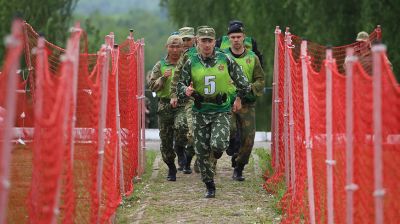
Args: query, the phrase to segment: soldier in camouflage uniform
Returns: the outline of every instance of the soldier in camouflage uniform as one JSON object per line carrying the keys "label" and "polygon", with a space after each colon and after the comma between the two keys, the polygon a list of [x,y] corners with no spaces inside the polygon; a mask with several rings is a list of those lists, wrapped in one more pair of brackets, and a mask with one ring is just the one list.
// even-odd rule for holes
{"label": "soldier in camouflage uniform", "polygon": [[[192,114],[191,109],[193,105],[193,101],[189,98],[183,100],[185,103],[183,108],[179,110],[177,117],[176,127],[177,129],[188,130],[185,134],[188,140],[186,147],[185,153],[186,157],[186,163],[184,164],[183,171],[184,174],[192,174],[191,166],[191,162],[194,155],[195,154],[193,146],[193,129]],[[178,100],[176,89],[176,86],[180,76],[183,65],[187,60],[190,55],[197,53],[195,46],[194,28],[190,27],[184,27],[179,30],[179,35],[183,41],[183,47],[184,51],[179,60],[175,69],[171,84],[171,94],[170,92],[171,101],[170,102],[172,107],[175,108],[177,104]]]}
{"label": "soldier in camouflage uniform", "polygon": [[[225,52],[232,57],[239,65],[249,81],[251,87],[251,91],[245,95],[242,101],[242,107],[239,111],[234,111],[232,118],[232,123],[237,125],[237,132],[240,133],[240,145],[239,152],[232,155],[232,165],[234,168],[233,177],[232,175],[233,180],[242,181],[246,179],[242,175],[244,167],[248,162],[253,148],[256,128],[255,125],[255,108],[256,96],[259,96],[263,94],[264,82],[264,77],[265,75],[260,62],[256,54],[250,50],[246,48],[244,42],[245,38],[244,29],[240,24],[232,24],[228,30],[228,35],[231,45]],[[237,133],[233,132],[233,136]]]}
{"label": "soldier in camouflage uniform", "polygon": [[[176,181],[176,174],[177,170],[174,162],[176,151],[183,150],[187,142],[186,136],[178,131],[188,132],[187,130],[175,129],[175,118],[181,103],[177,102],[176,108],[172,108],[170,104],[170,87],[172,78],[176,64],[180,57],[183,49],[182,46],[182,39],[177,35],[172,35],[168,38],[166,46],[168,54],[165,58],[156,63],[152,71],[149,83],[149,87],[156,93],[159,98],[158,109],[157,111],[160,133],[161,144],[160,149],[163,160],[167,165],[169,169],[167,179],[169,181]],[[175,146],[173,145],[175,140]],[[183,139],[182,136],[185,136]]]}
{"label": "soldier in camouflage uniform", "polygon": [[[184,27],[179,30],[179,35],[182,37],[184,45],[184,51],[182,55],[177,64],[171,85],[171,105],[174,106],[177,101],[176,86],[180,76],[182,68],[184,64],[188,59],[192,55],[198,54],[197,48],[195,45],[196,39],[194,36],[194,29],[191,27]],[[186,123],[188,130],[187,137],[188,135],[188,143],[186,149],[186,155],[187,161],[185,166],[182,173],[188,174],[192,173],[191,167],[191,163],[192,159],[195,154],[193,143],[193,120],[192,115],[193,99],[189,98],[185,107],[186,113]],[[210,158],[213,162],[212,163],[212,167],[215,171],[217,161],[212,154]],[[196,158],[194,165],[194,170],[197,174],[200,172],[197,159]],[[196,28],[198,29],[205,28],[210,26],[200,26]],[[220,51],[219,48],[215,50]],[[181,126],[184,127],[184,125]]]}
{"label": "soldier in camouflage uniform", "polygon": [[[246,35],[244,40],[244,44],[245,48],[252,51],[257,55],[262,66],[263,66],[263,58],[264,58],[262,54],[259,50],[257,45],[257,41],[253,38],[249,36]],[[230,39],[229,39],[228,35],[227,35],[220,37],[216,42],[216,46],[220,48],[222,50],[228,50],[231,45]],[[245,27],[242,21],[238,20],[232,20],[231,22],[230,20],[228,27],[228,32],[230,28],[230,27],[238,25],[237,26]]]}
{"label": "soldier in camouflage uniform", "polygon": [[241,108],[241,99],[251,90],[246,77],[242,72],[238,64],[232,58],[225,54],[215,50],[215,32],[213,28],[204,28],[198,29],[197,34],[198,54],[191,55],[183,67],[180,79],[177,86],[177,90],[179,98],[186,98],[191,96],[195,99],[193,108],[194,142],[195,153],[198,159],[202,180],[207,187],[206,198],[211,198],[215,197],[214,171],[211,167],[210,158],[210,154],[213,154],[216,159],[220,158],[227,147],[229,142],[229,133],[231,110],[232,105],[228,96],[227,98],[227,87],[232,79],[237,89],[237,97],[234,102],[233,107],[237,110]]}

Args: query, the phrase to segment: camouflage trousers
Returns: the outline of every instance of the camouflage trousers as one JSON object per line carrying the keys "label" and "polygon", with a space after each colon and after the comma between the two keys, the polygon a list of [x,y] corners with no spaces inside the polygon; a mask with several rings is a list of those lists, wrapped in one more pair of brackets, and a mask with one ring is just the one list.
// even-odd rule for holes
{"label": "camouflage trousers", "polygon": [[[161,141],[160,150],[162,155],[163,161],[167,164],[175,163],[174,162],[176,155],[175,149],[179,148],[184,148],[187,143],[187,139],[186,134],[187,130],[176,129],[177,125],[175,125],[176,121],[176,117],[180,109],[184,107],[172,108],[169,103],[160,101],[158,105],[158,110],[157,112],[158,116],[159,134]],[[185,134],[180,133],[184,132]]]}
{"label": "camouflage trousers", "polygon": [[229,133],[231,112],[209,112],[205,113],[193,112],[194,138],[194,147],[198,161],[198,164],[203,182],[208,182],[214,180],[214,170],[212,167],[212,162],[210,159],[212,152],[221,152],[225,151],[228,146],[229,142]]}
{"label": "camouflage trousers", "polygon": [[[237,155],[235,155],[236,159],[235,160],[237,165],[245,165],[248,163],[252,150],[254,143],[254,139],[256,130],[255,125],[255,104],[243,104],[241,110],[235,113],[233,113],[231,122],[236,124],[237,122],[238,126],[236,127],[231,127],[231,131],[232,131],[236,128],[239,129],[240,135],[240,140],[241,144]],[[236,132],[231,132],[231,138],[234,134]]]}
{"label": "camouflage trousers", "polygon": [[186,155],[189,156],[193,157],[195,154],[193,143],[194,142],[193,137],[193,116],[192,112],[193,102],[192,100],[189,100],[187,104],[185,106],[185,113],[188,131],[187,132],[187,141],[188,139],[186,150]]}
{"label": "camouflage trousers", "polygon": [[177,144],[180,146],[186,147],[186,146],[188,143],[188,128],[186,112],[185,106],[180,106],[174,109],[176,109],[176,114],[174,122],[174,129],[176,132],[175,136],[176,140],[176,144]]}

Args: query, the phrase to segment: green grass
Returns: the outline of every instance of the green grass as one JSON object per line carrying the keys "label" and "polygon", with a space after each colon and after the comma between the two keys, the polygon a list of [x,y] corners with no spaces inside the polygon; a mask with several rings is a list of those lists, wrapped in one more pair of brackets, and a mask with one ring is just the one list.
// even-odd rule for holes
{"label": "green grass", "polygon": [[268,170],[269,173],[272,173],[273,171],[273,169],[271,163],[271,156],[267,151],[266,149],[262,148],[257,148],[256,150],[255,148],[255,153],[259,158],[259,166],[261,169],[263,174]]}
{"label": "green grass", "polygon": [[[273,173],[273,169],[271,161],[272,159],[270,153],[268,153],[266,149],[261,148],[257,148],[256,150],[255,148],[255,152],[259,157],[259,165],[262,171],[263,174],[267,171],[271,174]],[[273,201],[273,208],[277,214],[282,214],[282,210],[279,206],[279,203],[286,192],[286,186],[284,181],[282,179],[282,181],[278,183],[276,190],[277,194],[274,194]]]}
{"label": "green grass", "polygon": [[141,180],[134,183],[134,192],[128,197],[124,198],[122,203],[117,210],[116,219],[116,223],[123,224],[127,223],[131,223],[131,221],[127,219],[129,218],[129,214],[132,213],[132,210],[135,210],[138,205],[138,201],[140,201],[142,197],[144,192],[145,184],[152,174],[152,170],[153,164],[158,152],[153,150],[147,150],[146,153],[146,163],[145,170],[141,178]]}

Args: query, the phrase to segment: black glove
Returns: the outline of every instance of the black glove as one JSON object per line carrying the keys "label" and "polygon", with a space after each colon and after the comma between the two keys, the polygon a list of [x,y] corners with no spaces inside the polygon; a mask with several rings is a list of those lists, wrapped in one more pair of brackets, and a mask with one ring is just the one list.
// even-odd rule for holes
{"label": "black glove", "polygon": [[204,97],[200,94],[194,91],[191,96],[194,98],[194,104],[197,109],[201,109],[202,107],[202,102],[204,101]]}
{"label": "black glove", "polygon": [[216,104],[220,105],[224,103],[224,101],[225,103],[227,99],[227,95],[226,93],[220,94],[222,93],[218,93],[216,97]]}

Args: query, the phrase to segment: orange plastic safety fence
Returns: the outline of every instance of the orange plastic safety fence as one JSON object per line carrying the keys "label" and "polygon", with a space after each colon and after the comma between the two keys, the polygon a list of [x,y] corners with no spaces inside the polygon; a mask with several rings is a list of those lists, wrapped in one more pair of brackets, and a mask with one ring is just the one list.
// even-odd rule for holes
{"label": "orange plastic safety fence", "polygon": [[[332,46],[332,57],[335,58],[337,66],[339,73],[344,74],[344,65],[346,57],[346,48],[354,48],[354,54],[362,59],[360,61],[364,69],[368,74],[372,74],[372,66],[370,58],[371,54],[371,45],[373,42],[381,40],[381,30],[378,26],[373,32],[369,34],[369,40],[366,42],[360,41],[352,43],[347,45],[339,46]],[[327,46],[322,45],[311,41],[308,41],[307,51],[312,67],[316,71],[320,71],[323,66],[323,60],[325,59]],[[292,36],[293,44],[293,55],[296,61],[300,59],[300,46],[302,39],[301,37],[294,35]]]}
{"label": "orange plastic safety fence", "polygon": [[121,120],[122,141],[123,143],[122,147],[124,170],[123,168],[124,180],[124,194],[127,196],[133,192],[133,188],[132,179],[135,175],[138,167],[138,122],[138,107],[136,98],[137,94],[137,88],[132,88],[132,86],[137,86],[137,46],[133,39],[128,39],[120,45],[119,66],[119,97]]}
{"label": "orange plastic safety fence", "polygon": [[[374,185],[376,160],[374,153],[374,136],[372,72],[373,65],[371,46],[364,43],[354,43],[349,45],[332,48],[333,60],[325,60],[327,48],[312,42],[307,43],[306,69],[308,82],[308,99],[303,97],[303,92],[302,67],[300,53],[301,38],[292,35],[293,44],[284,35],[277,35],[278,41],[278,78],[274,81],[278,88],[278,104],[277,108],[278,120],[274,128],[279,130],[273,133],[279,137],[273,139],[272,162],[274,173],[265,173],[266,181],[263,187],[270,192],[277,193],[278,189],[286,185],[287,189],[279,204],[283,212],[282,223],[306,223],[314,221],[318,223],[327,223],[331,216],[333,223],[346,223],[349,209],[346,205],[346,191],[354,191],[353,216],[354,223],[374,223],[376,216],[375,197],[379,197]],[[385,190],[383,216],[386,223],[397,223],[400,219],[398,212],[400,204],[400,191],[396,185],[399,173],[395,167],[397,160],[400,156],[400,141],[399,137],[400,119],[399,93],[400,88],[393,75],[386,56],[383,52],[380,56],[382,67],[380,71],[382,75],[382,120],[383,186]],[[346,145],[349,140],[346,135],[346,77],[344,73],[344,63],[350,59],[346,55],[345,50],[350,47],[354,49],[354,54],[359,60],[353,65],[353,85],[352,90],[353,118],[353,181],[356,187],[347,185],[346,180],[348,172]],[[309,189],[308,182],[306,148],[304,103],[307,99],[309,107],[312,161],[311,166],[313,185],[313,191],[312,198],[308,193]],[[327,159],[328,153],[327,122],[331,122],[332,133],[332,161]],[[328,170],[332,168],[332,198],[329,199]],[[327,99],[327,83],[328,71],[331,75],[332,85],[332,92]],[[370,42],[382,37],[378,27],[370,36]],[[328,98],[332,101],[332,115],[327,115]],[[310,198],[315,206],[315,210],[310,210]],[[291,109],[290,99],[294,105]],[[289,72],[290,78],[284,73]],[[279,145],[276,152],[275,146]],[[331,117],[331,121],[326,120]]]}
{"label": "orange plastic safety fence", "polygon": [[[276,153],[274,146],[272,156],[273,167],[278,167],[278,169],[275,169],[273,174],[267,173],[265,174],[266,182],[264,185],[265,189],[270,192],[276,193],[278,188],[278,184],[281,182],[284,175],[284,167],[285,167],[283,138],[284,122],[284,107],[283,103],[284,93],[284,78],[283,73],[284,75],[285,58],[283,53],[285,48],[284,47],[283,36],[279,35],[278,47],[279,55],[278,53],[279,61],[279,69],[278,67],[279,73],[278,79],[275,84],[278,85],[278,99],[273,99],[280,101],[277,105],[278,127],[277,133],[278,137],[278,148]],[[276,142],[272,144],[277,144]]]}
{"label": "orange plastic safety fence", "polygon": [[358,188],[354,193],[354,222],[359,223],[374,223],[374,205],[373,193],[374,189],[373,154],[373,115],[372,77],[364,71],[360,63],[356,63],[353,67],[353,94],[354,94],[353,98],[354,140],[354,183],[357,184]]}
{"label": "orange plastic safety fence", "polygon": [[399,137],[400,129],[400,86],[397,82],[393,73],[389,65],[388,66],[386,55],[383,54],[379,56],[383,67],[382,72],[382,135],[383,143],[382,141],[383,159],[383,185],[385,190],[384,201],[384,223],[392,223],[400,221],[400,215],[398,211],[400,211],[400,188],[397,181],[400,179],[400,173],[398,170],[398,163],[396,162],[400,157],[400,135]]}
{"label": "orange plastic safety fence", "polygon": [[[21,208],[24,201],[17,201],[13,199],[25,199],[27,194],[28,189],[26,185],[24,185],[30,178],[29,168],[31,164],[27,163],[21,163],[22,166],[19,166],[14,163],[16,159],[12,156],[16,154],[17,161],[21,161],[19,155],[20,150],[17,149],[13,150],[12,136],[11,135],[15,117],[16,106],[16,90],[18,85],[21,81],[19,77],[20,58],[23,52],[23,22],[19,20],[13,21],[11,34],[5,38],[6,51],[4,64],[0,73],[0,183],[0,223],[7,223],[8,219],[7,214],[14,214],[18,217],[23,217],[22,214],[26,214],[26,209],[13,209],[16,207]],[[15,178],[15,173],[21,174],[21,180],[28,179],[15,188],[11,188],[10,185],[18,178]],[[24,170],[24,165],[26,165],[27,170]],[[26,175],[22,175],[25,173],[29,173]]]}
{"label": "orange plastic safety fence", "polygon": [[[87,35],[79,28],[72,30],[67,49],[63,49],[41,38],[28,23],[23,23],[23,37],[21,37],[25,53],[25,69],[21,70],[21,80],[18,85],[15,121],[14,139],[19,145],[14,147],[11,157],[9,199],[7,214],[0,214],[10,223],[23,223],[29,221],[39,223],[59,222],[64,223],[103,223],[110,222],[123,196],[133,193],[133,180],[139,168],[138,159],[139,122],[137,92],[139,63],[144,63],[138,51],[140,43],[128,38],[120,47],[120,51],[112,52],[109,65],[106,56],[109,48],[103,48],[96,54],[87,54]],[[0,71],[0,91],[5,92],[5,73]],[[102,112],[101,102],[105,95],[107,100],[106,111]],[[106,119],[104,129],[100,130],[102,113]],[[107,89],[103,89],[102,80],[108,76]],[[76,99],[73,86],[76,72]],[[0,101],[2,106],[5,94],[1,94]],[[104,136],[104,148],[100,148],[102,144],[101,136]],[[71,51],[75,51],[75,58],[71,59]],[[120,115],[121,125],[118,125],[117,115]],[[4,70],[11,62],[6,60]],[[121,132],[121,142],[117,135]],[[110,65],[108,71],[103,70]],[[122,159],[118,156],[122,152]],[[5,191],[1,188],[1,194]]]}

